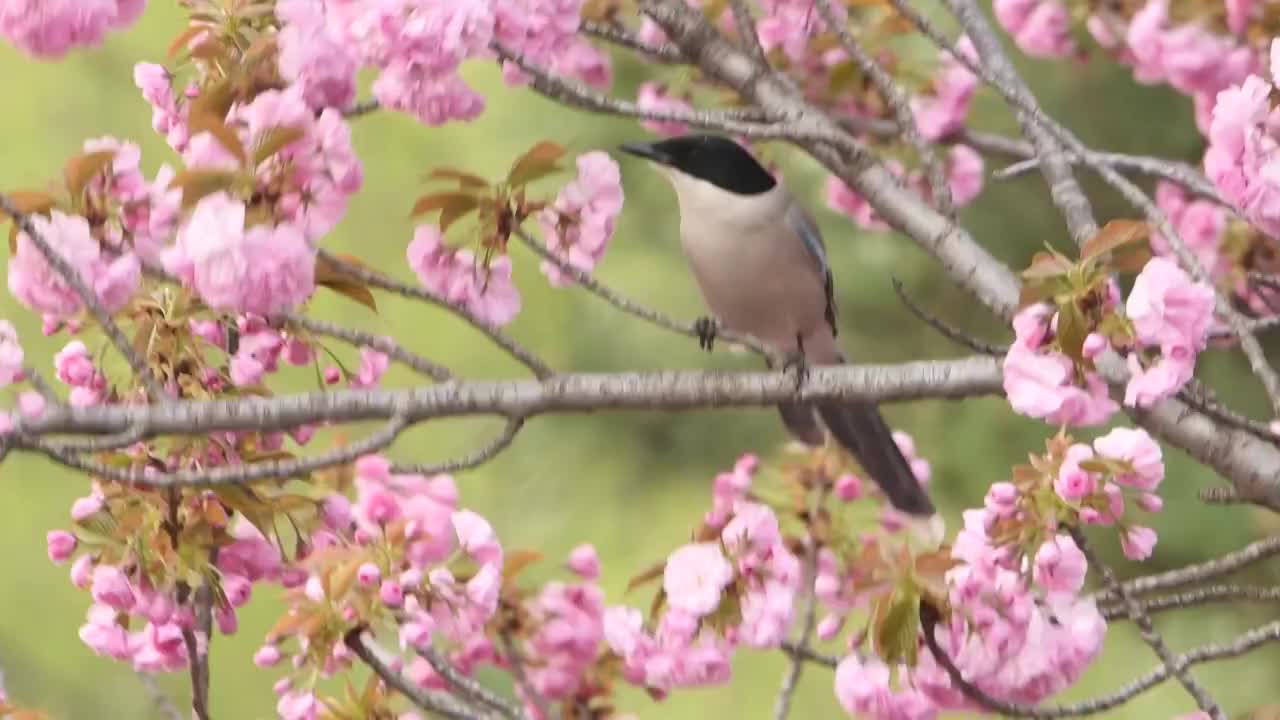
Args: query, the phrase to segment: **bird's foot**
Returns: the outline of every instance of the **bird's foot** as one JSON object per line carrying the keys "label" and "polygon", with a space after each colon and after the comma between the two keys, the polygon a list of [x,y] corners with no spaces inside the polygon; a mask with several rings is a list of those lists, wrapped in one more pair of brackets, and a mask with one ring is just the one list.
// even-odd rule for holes
{"label": "bird's foot", "polygon": [[809,377],[810,370],[807,358],[802,350],[797,350],[785,356],[782,366],[782,371],[792,373],[794,376],[796,393],[800,391]]}
{"label": "bird's foot", "polygon": [[700,347],[708,352],[712,350],[714,343],[719,331],[719,323],[714,317],[708,316],[703,316],[694,321],[693,327],[698,339]]}

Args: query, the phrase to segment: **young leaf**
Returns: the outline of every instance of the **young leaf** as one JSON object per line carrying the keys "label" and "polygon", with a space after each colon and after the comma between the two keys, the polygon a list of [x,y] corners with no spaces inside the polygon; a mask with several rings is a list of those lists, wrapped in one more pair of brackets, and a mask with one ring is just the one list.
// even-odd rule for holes
{"label": "young leaf", "polygon": [[426,175],[425,179],[431,179],[452,180],[458,182],[461,187],[479,189],[488,188],[490,184],[486,179],[474,174],[448,167],[435,169]]}
{"label": "young leaf", "polygon": [[452,201],[442,209],[439,222],[440,228],[442,232],[446,232],[453,223],[478,209],[479,203],[478,198],[472,197],[468,198]]}
{"label": "young leaf", "polygon": [[[51,209],[56,203],[55,198],[50,194],[40,191],[19,190],[3,194],[17,211],[24,214],[32,214],[43,213]],[[0,211],[0,219],[10,219],[7,213]]]}
{"label": "young leaf", "polygon": [[1113,253],[1110,264],[1111,269],[1118,273],[1133,274],[1139,273],[1152,258],[1153,254],[1148,244],[1141,244],[1120,249]]}
{"label": "young leaf", "polygon": [[[316,285],[321,286],[355,301],[377,312],[376,300],[371,290],[357,279],[341,271],[324,256],[319,256],[316,261],[314,280]],[[341,256],[343,260],[353,261],[355,259]]]}
{"label": "young leaf", "polygon": [[191,40],[208,28],[204,26],[196,24],[191,24],[173,39],[167,49],[167,56],[171,59],[175,58],[181,52],[186,49]]}
{"label": "young leaf", "polygon": [[208,132],[213,135],[215,139],[243,165],[247,160],[247,153],[235,130],[226,124],[222,117],[208,114],[197,114],[193,112],[190,117],[189,125],[193,136],[201,132]]}
{"label": "young leaf", "polygon": [[1056,290],[1050,281],[1030,282],[1023,283],[1020,293],[1018,309],[1020,310],[1034,304],[1048,299],[1054,296]]}
{"label": "young leaf", "polygon": [[196,117],[202,115],[208,115],[219,118],[225,118],[235,98],[235,90],[231,78],[224,78],[202,89],[199,95],[191,101],[189,117]]}
{"label": "young leaf", "polygon": [[1083,362],[1083,344],[1089,330],[1080,308],[1074,303],[1067,303],[1059,308],[1058,329],[1058,339],[1062,352],[1079,364]]}
{"label": "young leaf", "polygon": [[873,611],[872,622],[873,640],[876,651],[887,664],[905,662],[910,665],[914,664],[917,647],[919,595],[913,593],[896,593],[879,598]]}
{"label": "young leaf", "polygon": [[236,179],[236,174],[232,172],[219,170],[200,170],[187,170],[177,174],[170,183],[169,188],[180,188],[182,192],[182,205],[185,210],[192,207],[205,197],[214,193],[231,189]]}
{"label": "young leaf", "polygon": [[548,141],[541,141],[514,162],[507,176],[507,183],[515,187],[522,186],[556,171],[558,161],[567,153],[567,149],[555,143]]}
{"label": "young leaf", "polygon": [[78,154],[71,157],[64,166],[64,180],[72,198],[79,198],[87,185],[93,178],[111,165],[116,153],[115,149]]}
{"label": "young leaf", "polygon": [[651,566],[629,580],[624,592],[629,592],[634,589],[662,577],[665,570],[665,560]]}
{"label": "young leaf", "polygon": [[1073,266],[1069,259],[1056,252],[1046,252],[1042,251],[1035,254],[1029,267],[1021,272],[1022,277],[1029,280],[1046,279],[1065,275]]}
{"label": "young leaf", "polygon": [[506,554],[502,572],[504,582],[514,579],[518,574],[528,567],[543,559],[543,555],[537,551],[525,550],[515,550]]}
{"label": "young leaf", "polygon": [[1098,256],[1134,242],[1146,239],[1149,235],[1149,226],[1144,222],[1135,220],[1117,219],[1109,222],[1082,246],[1081,253],[1083,259],[1089,259]]}
{"label": "young leaf", "polygon": [[441,210],[451,206],[461,206],[469,203],[474,206],[478,201],[473,195],[463,192],[445,192],[422,196],[415,203],[410,212],[410,218],[428,213]]}
{"label": "young leaf", "polygon": [[290,126],[272,127],[262,134],[254,150],[253,161],[255,166],[272,156],[291,144],[305,137],[305,131],[301,128]]}

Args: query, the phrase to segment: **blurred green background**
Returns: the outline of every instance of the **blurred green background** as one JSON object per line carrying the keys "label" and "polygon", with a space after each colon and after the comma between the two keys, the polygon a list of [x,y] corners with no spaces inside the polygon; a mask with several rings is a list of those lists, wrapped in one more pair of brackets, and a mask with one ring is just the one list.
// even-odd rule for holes
{"label": "blurred green background", "polygon": [[[631,574],[683,542],[705,509],[711,476],[748,450],[772,457],[784,437],[775,412],[751,409],[672,414],[642,413],[547,417],[531,421],[512,448],[484,468],[459,475],[463,503],[491,517],[507,547],[540,547],[549,557],[532,573],[550,574],[570,547],[589,540],[600,550],[610,602],[646,603],[648,595],[624,598],[621,591]],[[86,480],[32,458],[14,457],[0,467],[0,544],[0,664],[12,697],[65,718],[156,718],[141,684],[127,667],[93,656],[75,636],[89,601],[44,555],[44,532],[67,524],[69,503],[88,489]],[[581,152],[648,135],[632,121],[586,115],[553,105],[527,91],[507,89],[487,66],[470,74],[488,95],[489,109],[477,124],[429,129],[404,116],[381,112],[354,121],[355,141],[365,166],[366,184],[328,244],[411,280],[403,255],[413,227],[406,214],[424,170],[446,164],[494,176],[534,141],[551,137]],[[182,18],[171,3],[156,3],[141,23],[98,50],[77,52],[61,63],[38,63],[0,46],[0,72],[7,89],[0,116],[0,189],[41,186],[86,139],[108,134],[141,142],[147,174],[175,157],[149,127],[150,111],[131,82],[131,66],[141,60],[160,61]],[[913,318],[894,298],[889,278],[898,277],[918,300],[954,322],[1002,341],[1008,335],[941,275],[926,255],[900,236],[862,233],[821,205],[821,174],[813,164],[776,147],[792,183],[808,198],[824,229],[837,276],[843,339],[859,361],[882,362],[963,354]],[[693,342],[626,318],[580,290],[548,288],[529,252],[514,250],[525,309],[509,330],[564,371],[756,366],[753,360],[720,352],[708,357]],[[1189,102],[1167,90],[1136,86],[1122,67],[1021,63],[1049,110],[1096,147],[1196,161],[1200,150]],[[979,505],[986,487],[1043,444],[1047,427],[1017,418],[997,399],[892,406],[886,410],[892,424],[911,433],[933,466],[933,490],[953,529],[964,506]],[[684,319],[702,313],[698,296],[676,246],[673,197],[655,173],[622,158],[627,207],[598,276],[626,294]],[[1162,537],[1154,560],[1141,568],[1120,558],[1113,535],[1098,533],[1098,543],[1122,575],[1177,566],[1244,544],[1266,530],[1252,511],[1204,507],[1194,493],[1220,481],[1175,451],[1168,451],[1167,507],[1154,523]],[[315,314],[400,338],[415,349],[475,377],[523,376],[522,370],[448,314],[383,296],[379,315],[323,292],[314,304]],[[1037,175],[990,186],[963,214],[964,223],[997,255],[1019,268],[1043,243],[1065,243],[1062,226]],[[235,636],[215,638],[212,705],[216,718],[273,718],[275,671],[258,670],[248,661],[278,609],[276,589],[260,587]],[[759,717],[771,706],[783,669],[782,656],[742,652],[736,659],[731,687],[677,693],[662,705],[629,691],[620,704],[646,718]],[[1195,670],[1232,715],[1280,698],[1275,651]],[[1270,618],[1269,608],[1226,608],[1161,615],[1157,623],[1175,650],[1230,636]],[[1118,624],[1108,636],[1105,656],[1064,700],[1112,691],[1156,662],[1130,626]],[[460,453],[499,428],[495,422],[430,423],[403,437],[391,454],[401,460],[429,461]],[[1244,365],[1225,353],[1209,352],[1200,373],[1239,407],[1260,413],[1265,405]],[[838,717],[830,670],[810,668],[802,678],[794,718]],[[38,320],[3,294],[0,313],[17,325],[30,359],[43,365],[66,340],[42,338]],[[1192,701],[1174,683],[1107,716],[1157,719],[1193,709]],[[1015,125],[991,97],[981,96],[975,116],[981,128],[1013,132]],[[650,69],[619,56],[615,93],[628,98]],[[1088,180],[1101,220],[1129,213],[1116,196]],[[181,706],[187,703],[185,675],[160,679]],[[386,383],[409,386],[417,378],[395,369]]]}

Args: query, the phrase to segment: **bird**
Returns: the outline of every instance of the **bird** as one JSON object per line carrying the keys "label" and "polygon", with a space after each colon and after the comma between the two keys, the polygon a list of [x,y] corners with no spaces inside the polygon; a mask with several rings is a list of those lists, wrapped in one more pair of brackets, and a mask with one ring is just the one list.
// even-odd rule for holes
{"label": "bird", "polygon": [[[817,225],[795,196],[742,145],[722,135],[691,133],[651,142],[627,142],[618,149],[655,166],[672,185],[678,206],[680,243],[709,314],[698,318],[694,325],[702,348],[710,350],[720,329],[750,335],[766,344],[803,381],[808,367],[848,363],[839,345],[833,279],[825,244]],[[863,401],[824,400],[811,402],[785,401],[777,406],[784,425],[791,435],[811,447],[825,444],[825,431],[854,456],[896,510],[913,516],[935,516],[935,506],[895,441],[876,404]]]}

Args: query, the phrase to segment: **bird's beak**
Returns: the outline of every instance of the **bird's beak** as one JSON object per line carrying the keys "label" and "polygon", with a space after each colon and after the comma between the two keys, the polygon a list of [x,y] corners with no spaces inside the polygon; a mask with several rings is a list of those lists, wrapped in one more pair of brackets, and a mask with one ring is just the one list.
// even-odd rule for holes
{"label": "bird's beak", "polygon": [[660,150],[650,143],[636,142],[626,143],[618,146],[623,152],[664,165],[669,163],[670,159],[668,155]]}

